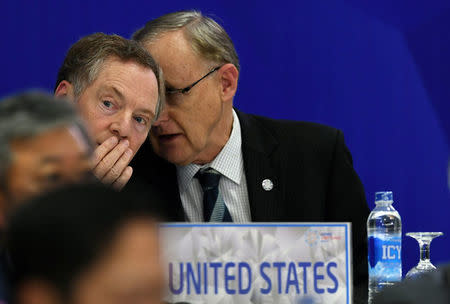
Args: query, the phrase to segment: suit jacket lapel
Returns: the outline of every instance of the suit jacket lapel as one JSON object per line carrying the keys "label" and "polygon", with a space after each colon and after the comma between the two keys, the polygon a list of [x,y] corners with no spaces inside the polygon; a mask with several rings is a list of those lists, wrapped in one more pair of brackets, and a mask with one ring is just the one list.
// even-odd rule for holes
{"label": "suit jacket lapel", "polygon": [[[279,167],[278,163],[274,158],[274,152],[279,143],[268,130],[262,126],[260,122],[254,117],[250,115],[242,113],[235,109],[241,125],[242,148],[244,163],[244,168],[246,176],[249,199],[252,218],[252,221],[272,221],[280,219],[282,211],[277,203],[280,198],[280,192],[278,189],[278,173]],[[273,183],[273,189],[268,191],[263,188],[262,183],[267,179]]]}
{"label": "suit jacket lapel", "polygon": [[138,179],[149,182],[151,186],[156,188],[164,201],[164,212],[168,221],[185,221],[184,213],[179,193],[176,171],[176,166],[161,158],[154,153],[149,141],[147,140],[141,147],[132,162],[132,165],[135,171],[133,175]]}
{"label": "suit jacket lapel", "polygon": [[155,171],[159,173],[153,176],[156,177],[157,181],[155,181],[167,196],[167,200],[166,202],[168,205],[166,209],[169,221],[185,221],[184,211],[180,197],[177,177],[175,165],[171,164],[165,160],[158,157],[160,161],[159,168]]}

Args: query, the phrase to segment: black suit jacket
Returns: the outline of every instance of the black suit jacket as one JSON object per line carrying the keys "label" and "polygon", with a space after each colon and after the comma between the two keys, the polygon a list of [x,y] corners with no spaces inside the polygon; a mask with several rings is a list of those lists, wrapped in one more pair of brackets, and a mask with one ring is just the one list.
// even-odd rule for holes
{"label": "black suit jacket", "polygon": [[[369,212],[362,184],[353,168],[351,155],[345,145],[342,132],[333,128],[313,123],[271,119],[243,113],[236,110],[241,125],[242,141],[242,148],[252,221],[257,222],[352,222],[354,284],[355,288],[355,303],[367,303],[367,269],[366,222]],[[132,164],[135,177],[152,184],[163,193],[166,203],[166,214],[169,221],[184,221],[184,213],[179,194],[175,166],[160,158],[154,154],[148,143],[137,154]],[[274,186],[273,191],[265,191],[262,186],[263,179],[273,180]]]}

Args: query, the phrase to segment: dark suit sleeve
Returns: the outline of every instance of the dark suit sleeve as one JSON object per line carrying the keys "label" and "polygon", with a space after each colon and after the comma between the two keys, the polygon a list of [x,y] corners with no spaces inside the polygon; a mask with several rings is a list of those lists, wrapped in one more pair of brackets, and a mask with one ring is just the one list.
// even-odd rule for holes
{"label": "dark suit sleeve", "polygon": [[337,131],[335,146],[331,169],[326,202],[328,218],[338,221],[347,221],[352,223],[353,277],[354,293],[354,303],[367,303],[367,288],[368,276],[367,253],[367,233],[366,222],[370,211],[367,204],[362,183],[354,169],[351,155],[344,142],[344,138],[341,131]]}

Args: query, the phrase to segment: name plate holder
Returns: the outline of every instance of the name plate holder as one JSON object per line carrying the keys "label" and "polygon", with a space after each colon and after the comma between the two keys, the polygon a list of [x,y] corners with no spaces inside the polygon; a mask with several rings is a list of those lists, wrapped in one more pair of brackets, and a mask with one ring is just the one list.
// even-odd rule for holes
{"label": "name plate holder", "polygon": [[168,283],[168,294],[166,298],[167,303],[217,304],[282,303],[305,304],[322,303],[331,304],[352,303],[351,238],[351,230],[350,223],[250,223],[246,224],[176,223],[161,224],[162,246],[166,267]]}

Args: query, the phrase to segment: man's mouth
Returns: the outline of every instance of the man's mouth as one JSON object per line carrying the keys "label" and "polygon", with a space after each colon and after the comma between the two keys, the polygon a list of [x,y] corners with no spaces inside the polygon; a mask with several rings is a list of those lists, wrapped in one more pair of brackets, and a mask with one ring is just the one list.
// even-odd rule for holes
{"label": "man's mouth", "polygon": [[180,136],[182,135],[178,133],[176,134],[170,134],[158,135],[158,140],[159,142],[164,144],[165,143],[169,143],[171,142]]}

